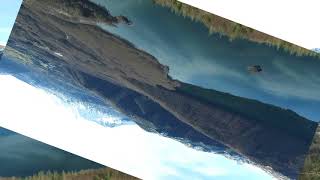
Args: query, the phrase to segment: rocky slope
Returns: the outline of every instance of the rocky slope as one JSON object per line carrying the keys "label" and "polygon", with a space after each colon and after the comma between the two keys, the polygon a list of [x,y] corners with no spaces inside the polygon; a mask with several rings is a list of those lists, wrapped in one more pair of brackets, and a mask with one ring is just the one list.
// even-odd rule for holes
{"label": "rocky slope", "polygon": [[[116,25],[122,19],[112,15],[106,10],[101,8],[86,0],[81,1],[73,0],[64,1],[60,0],[26,0],[22,6],[8,43],[9,48],[5,52],[7,56],[12,56],[31,67],[40,69],[47,73],[54,72],[62,72],[63,76],[71,78],[80,85],[97,94],[108,101],[112,101],[117,108],[140,119],[139,124],[144,127],[148,123],[158,127],[159,132],[164,131],[161,127],[167,124],[170,128],[164,130],[171,132],[171,136],[176,136],[173,122],[180,121],[179,126],[192,127],[191,134],[187,131],[178,135],[192,139],[194,135],[201,134],[199,141],[209,137],[214,142],[228,148],[267,170],[293,179],[297,177],[299,171],[303,164],[303,160],[310,144],[317,125],[293,112],[269,105],[218,92],[208,92],[217,94],[209,102],[205,96],[195,94],[204,90],[200,87],[194,92],[185,90],[186,84],[171,79],[168,75],[168,67],[163,66],[151,55],[136,48],[127,41],[102,30],[96,26],[96,22]],[[253,108],[258,104],[257,115],[252,115],[233,105],[239,103]],[[221,103],[225,99],[230,99],[229,103],[225,104]],[[168,118],[168,122],[161,122],[161,119]],[[281,121],[272,121],[279,118]],[[267,112],[268,116],[263,117]],[[113,90],[108,89],[113,86]],[[90,77],[94,77],[94,81]]]}

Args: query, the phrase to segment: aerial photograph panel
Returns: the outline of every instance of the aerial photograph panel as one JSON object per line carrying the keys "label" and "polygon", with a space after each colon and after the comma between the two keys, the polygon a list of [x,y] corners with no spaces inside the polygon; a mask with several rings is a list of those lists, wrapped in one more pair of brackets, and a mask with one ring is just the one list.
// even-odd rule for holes
{"label": "aerial photograph panel", "polygon": [[[320,115],[320,82],[320,54],[271,36],[234,22],[174,0],[25,0],[22,4],[7,44],[3,51],[0,63],[0,78],[3,85],[13,83],[22,88],[27,87],[35,91],[40,90],[47,96],[54,96],[58,106],[69,108],[75,117],[89,121],[105,128],[109,135],[105,137],[96,137],[96,141],[108,144],[110,152],[105,152],[105,156],[111,158],[123,157],[128,161],[116,166],[122,171],[143,179],[277,179],[309,179],[320,177],[313,173],[318,166],[316,159],[319,157],[316,132]],[[106,166],[113,168],[111,161]]]}

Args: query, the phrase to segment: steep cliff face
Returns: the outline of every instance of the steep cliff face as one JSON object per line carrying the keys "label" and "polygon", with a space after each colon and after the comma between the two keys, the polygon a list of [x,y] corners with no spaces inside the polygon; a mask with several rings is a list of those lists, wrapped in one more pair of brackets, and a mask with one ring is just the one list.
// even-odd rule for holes
{"label": "steep cliff face", "polygon": [[[153,56],[138,49],[128,42],[97,27],[95,23],[101,21],[95,10],[99,12],[100,8],[87,1],[65,1],[76,3],[76,5],[66,3],[56,0],[46,4],[48,0],[27,0],[22,6],[8,43],[9,49],[7,55],[13,56],[31,67],[40,69],[47,73],[60,73],[64,76],[72,79],[80,85],[97,94],[108,101],[112,101],[116,107],[128,114],[136,117],[138,124],[148,130],[152,130],[151,126],[158,132],[166,132],[172,137],[180,137],[193,140],[195,142],[204,142],[215,145],[224,149],[229,148],[254,163],[265,168],[272,167],[271,171],[295,179],[302,165],[304,157],[310,144],[317,124],[310,121],[296,114],[274,106],[257,102],[253,103],[246,99],[217,92],[209,92],[209,94],[218,93],[212,100],[206,102],[206,97],[199,98],[195,92],[181,91],[187,84],[172,80],[168,75],[168,68],[160,64]],[[253,116],[233,105],[240,101],[244,105],[260,105],[256,112],[262,115],[270,110],[275,113],[262,118],[256,115]],[[105,23],[113,25],[119,22],[107,11],[103,14]],[[83,9],[91,9],[89,15],[83,15]],[[220,104],[226,99],[231,99],[230,104]],[[282,119],[282,124],[273,121],[273,119]],[[201,88],[197,87],[197,91],[205,91]]]}

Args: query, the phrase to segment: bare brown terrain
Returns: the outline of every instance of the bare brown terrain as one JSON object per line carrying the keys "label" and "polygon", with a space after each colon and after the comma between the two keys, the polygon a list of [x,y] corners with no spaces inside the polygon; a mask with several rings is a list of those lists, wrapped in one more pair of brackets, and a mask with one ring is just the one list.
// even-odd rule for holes
{"label": "bare brown terrain", "polygon": [[[84,73],[141,95],[158,104],[168,112],[184,123],[189,125],[200,133],[225,145],[243,156],[253,163],[272,173],[289,178],[296,178],[302,165],[315,130],[316,124],[300,116],[293,112],[258,102],[253,103],[242,99],[245,104],[259,104],[262,108],[261,113],[271,112],[277,114],[277,118],[282,119],[283,125],[279,126],[269,123],[273,118],[266,119],[262,122],[257,116],[248,116],[214,103],[204,101],[187,93],[182,92],[181,88],[185,86],[183,82],[172,80],[168,75],[168,67],[162,65],[151,55],[134,47],[132,44],[121,38],[104,31],[95,25],[97,22],[112,25],[124,22],[115,16],[88,1],[66,0],[62,4],[62,0],[26,0],[22,6],[8,43],[9,48],[5,53],[30,66],[38,68],[48,72],[66,67],[70,69]],[[84,87],[89,83],[78,76],[74,76],[74,80]],[[242,98],[223,94],[221,98],[231,97],[233,105]],[[109,100],[111,100],[98,91],[98,87],[91,86],[88,90],[94,91],[99,95]],[[117,101],[126,94],[120,94],[118,98],[113,100],[117,106]],[[292,122],[289,129],[287,122]]]}
{"label": "bare brown terrain", "polygon": [[[79,16],[80,12],[77,12],[78,16],[74,15],[75,10],[65,11],[53,8],[48,9],[47,3],[41,3],[35,0],[29,0],[22,6],[31,10],[27,12],[21,10],[17,22],[16,29],[22,28],[26,32],[25,37],[19,37],[29,41],[32,40],[30,43],[39,48],[44,52],[51,54],[62,60],[72,67],[86,71],[101,76],[111,77],[116,80],[124,83],[128,80],[124,77],[129,77],[154,86],[159,85],[173,90],[178,84],[167,77],[167,70],[168,68],[158,63],[154,57],[146,53],[135,48],[131,44],[103,31],[94,25],[96,22],[104,22],[108,24],[118,23],[117,19],[107,13],[104,14],[105,18],[101,21],[94,16],[92,17]],[[35,39],[34,34],[48,33],[46,34],[55,33],[53,35]],[[56,0],[54,1],[48,1],[51,7],[56,7],[55,1],[58,5],[61,1]],[[22,20],[25,16],[27,21]],[[70,0],[70,3],[77,2]],[[82,23],[84,18],[86,23]],[[65,3],[69,1],[63,1]]]}

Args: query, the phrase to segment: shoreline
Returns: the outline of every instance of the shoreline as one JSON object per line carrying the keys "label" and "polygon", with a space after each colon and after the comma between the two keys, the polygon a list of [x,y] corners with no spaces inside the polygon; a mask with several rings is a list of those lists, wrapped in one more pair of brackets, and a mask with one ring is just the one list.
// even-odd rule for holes
{"label": "shoreline", "polygon": [[0,180],[40,180],[38,179],[45,180],[59,179],[70,180],[86,180],[90,179],[94,180],[98,179],[121,180],[136,180],[140,179],[117,170],[107,167],[104,168],[90,169],[89,169],[77,171],[64,172],[48,171],[41,171],[30,176],[22,177],[0,177]]}
{"label": "shoreline", "polygon": [[169,9],[174,13],[180,16],[186,17],[193,21],[197,21],[203,24],[208,30],[209,34],[215,33],[222,36],[228,37],[230,41],[237,39],[242,39],[250,41],[259,44],[263,44],[267,46],[275,47],[276,49],[281,50],[291,55],[300,56],[306,56],[315,57],[320,59],[320,54],[313,51],[275,37],[269,35],[251,28],[224,18],[197,8],[181,2],[177,0],[153,0],[154,3],[165,8]]}

